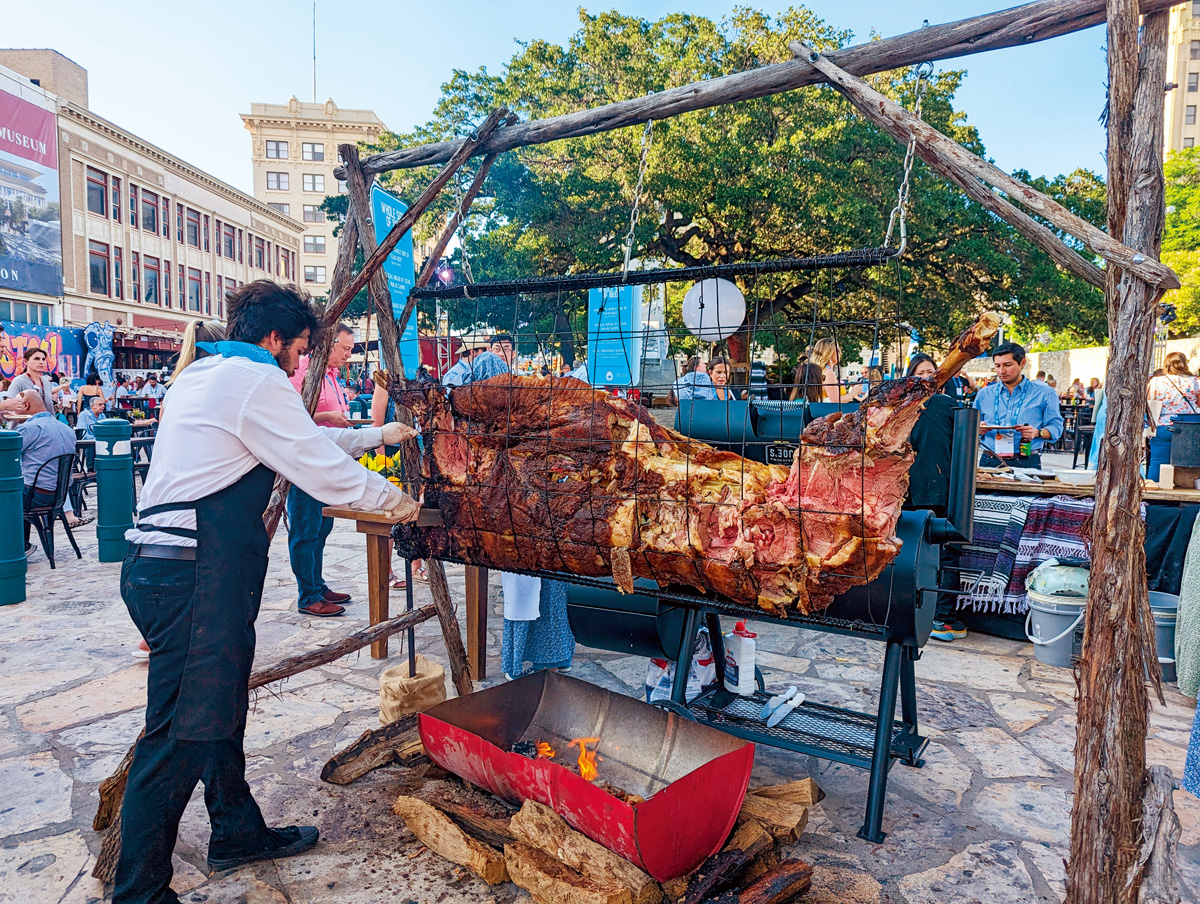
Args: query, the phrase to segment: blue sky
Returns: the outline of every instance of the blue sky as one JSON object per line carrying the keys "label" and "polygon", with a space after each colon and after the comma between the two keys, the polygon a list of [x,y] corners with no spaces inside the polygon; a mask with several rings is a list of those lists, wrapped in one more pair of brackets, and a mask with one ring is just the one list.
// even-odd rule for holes
{"label": "blue sky", "polygon": [[[7,47],[53,47],[88,69],[92,110],[243,190],[251,189],[250,140],[238,117],[252,101],[282,103],[293,95],[312,100],[312,0],[210,0],[206,4],[112,0],[100,6],[76,0],[42,3],[31,0],[6,0],[0,43]],[[332,97],[339,106],[371,108],[394,130],[403,131],[426,120],[453,68],[499,70],[517,49],[515,41],[542,38],[561,43],[577,28],[577,2],[514,0],[461,0],[457,3],[372,2],[340,3],[317,0],[318,99]],[[956,103],[979,129],[988,152],[1003,169],[1027,168],[1035,175],[1052,175],[1082,167],[1102,171],[1103,132],[1096,120],[1104,101],[1104,30],[1100,27],[1036,45],[969,57],[940,65],[969,71]],[[873,31],[889,36],[921,27],[923,18],[935,24],[1015,5],[1013,0],[926,0],[812,0],[807,5],[833,26],[852,30],[860,41]],[[680,9],[718,19],[731,13],[733,2],[712,0],[613,0],[586,6],[592,13],[611,8],[652,19]],[[772,13],[786,8],[787,3],[748,3]],[[352,31],[350,21],[365,22],[367,27]]]}

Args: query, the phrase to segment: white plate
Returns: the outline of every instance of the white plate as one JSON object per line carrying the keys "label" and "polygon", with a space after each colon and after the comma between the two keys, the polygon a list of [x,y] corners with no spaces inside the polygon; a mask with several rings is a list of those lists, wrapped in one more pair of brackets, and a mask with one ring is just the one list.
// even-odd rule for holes
{"label": "white plate", "polygon": [[1077,486],[1094,486],[1096,479],[1096,470],[1071,470],[1062,469],[1054,471],[1060,482],[1070,485]]}

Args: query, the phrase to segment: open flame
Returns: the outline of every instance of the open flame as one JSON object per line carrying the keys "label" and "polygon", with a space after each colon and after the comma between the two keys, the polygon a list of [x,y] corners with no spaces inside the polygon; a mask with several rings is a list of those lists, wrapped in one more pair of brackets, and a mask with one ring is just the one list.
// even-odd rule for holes
{"label": "open flame", "polygon": [[537,753],[539,758],[554,758],[556,754],[552,747],[547,743],[539,740],[536,745]]}
{"label": "open flame", "polygon": [[587,745],[598,745],[600,739],[596,737],[575,738],[568,743],[568,747],[578,747],[580,752],[577,761],[581,777],[590,782],[595,781],[598,776],[597,757],[594,749],[589,750]]}

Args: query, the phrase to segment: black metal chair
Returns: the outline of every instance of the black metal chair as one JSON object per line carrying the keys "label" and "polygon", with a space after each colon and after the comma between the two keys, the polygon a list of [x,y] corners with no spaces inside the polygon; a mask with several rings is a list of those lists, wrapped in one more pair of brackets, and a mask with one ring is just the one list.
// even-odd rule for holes
{"label": "black metal chair", "polygon": [[[77,444],[69,494],[76,513],[81,515],[84,510],[88,507],[86,493],[87,487],[95,485],[96,481],[94,441],[79,439]],[[77,431],[77,435],[82,431]]]}
{"label": "black metal chair", "polygon": [[1078,413],[1073,432],[1073,449],[1072,470],[1077,466],[1079,455],[1082,450],[1084,458],[1084,469],[1088,467],[1091,447],[1095,429],[1095,425],[1091,422],[1093,407],[1081,407]]}
{"label": "black metal chair", "polygon": [[[81,560],[82,555],[65,515],[63,507],[72,481],[72,472],[76,457],[74,453],[68,453],[49,460],[40,466],[35,474],[32,485],[25,487],[24,500],[24,517],[27,539],[29,524],[36,529],[43,550],[53,570],[55,568],[54,547],[54,522],[56,518],[60,521],[77,556]],[[46,468],[53,468],[56,476],[55,486],[53,490],[38,486],[38,482]],[[51,501],[35,503],[35,492],[39,495],[53,494]]]}

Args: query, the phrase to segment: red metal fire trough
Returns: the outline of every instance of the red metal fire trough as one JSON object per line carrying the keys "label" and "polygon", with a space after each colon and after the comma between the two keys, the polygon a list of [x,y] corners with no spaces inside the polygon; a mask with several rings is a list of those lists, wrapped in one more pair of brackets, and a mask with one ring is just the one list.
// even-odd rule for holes
{"label": "red metal fire trough", "polygon": [[[419,730],[426,752],[438,765],[515,804],[530,799],[551,807],[576,829],[643,868],[659,882],[687,874],[720,848],[733,826],[747,790],[753,763],[754,745],[633,699],[557,673],[543,671],[435,706],[419,716]],[[646,799],[631,805],[559,764],[575,762],[578,750],[567,743],[576,738],[597,738],[599,780]],[[556,753],[555,759],[533,759],[510,750],[519,742],[548,743]]]}

